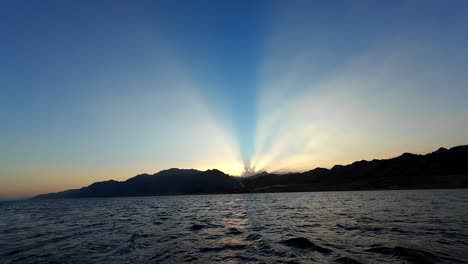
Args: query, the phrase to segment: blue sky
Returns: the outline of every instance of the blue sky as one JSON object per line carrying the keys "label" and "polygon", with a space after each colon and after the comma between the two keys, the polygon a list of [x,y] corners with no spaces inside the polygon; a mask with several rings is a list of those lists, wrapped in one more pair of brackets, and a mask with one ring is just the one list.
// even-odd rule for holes
{"label": "blue sky", "polygon": [[361,159],[390,157],[406,151],[422,153],[441,147],[468,143],[468,82],[468,2],[453,1],[36,1],[1,1],[0,6],[0,102],[2,127],[0,131],[0,182],[2,186],[0,197],[21,196],[78,187],[100,180],[115,179],[122,180],[138,173],[153,172],[170,167],[219,168],[231,174],[242,174],[245,167],[254,171],[298,171]]}

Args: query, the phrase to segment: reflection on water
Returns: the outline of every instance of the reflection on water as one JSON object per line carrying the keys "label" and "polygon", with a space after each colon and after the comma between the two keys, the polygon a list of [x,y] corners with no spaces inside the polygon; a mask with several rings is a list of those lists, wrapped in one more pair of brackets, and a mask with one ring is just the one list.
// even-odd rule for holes
{"label": "reflection on water", "polygon": [[8,202],[0,203],[0,263],[48,263],[52,262],[91,263],[179,263],[183,262],[204,263],[214,262],[235,263],[255,262],[264,263],[331,263],[468,263],[468,250],[466,246],[468,239],[468,190],[427,190],[423,191],[392,191],[258,194],[93,199]]}

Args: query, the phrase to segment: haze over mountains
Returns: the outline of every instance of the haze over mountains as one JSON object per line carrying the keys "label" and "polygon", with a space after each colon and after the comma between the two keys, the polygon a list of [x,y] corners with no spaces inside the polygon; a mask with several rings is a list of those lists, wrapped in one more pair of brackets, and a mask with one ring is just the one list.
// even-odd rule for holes
{"label": "haze over mountains", "polygon": [[318,168],[300,173],[275,174],[264,172],[248,177],[236,177],[230,176],[216,169],[204,171],[189,169],[172,169],[164,170],[152,175],[146,174],[139,175],[122,182],[112,180],[94,183],[87,187],[55,193],[39,195],[36,199],[107,197],[170,195],[231,193],[314,191],[336,191],[390,189],[420,189],[443,188],[468,188],[468,144],[449,149],[441,148],[434,152],[424,155],[405,153],[398,157],[384,160],[358,161],[348,165],[337,165],[330,169]]}

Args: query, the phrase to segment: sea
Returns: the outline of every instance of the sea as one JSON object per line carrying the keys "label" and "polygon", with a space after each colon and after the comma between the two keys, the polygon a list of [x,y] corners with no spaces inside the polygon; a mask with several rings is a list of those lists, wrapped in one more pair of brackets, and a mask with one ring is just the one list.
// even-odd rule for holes
{"label": "sea", "polygon": [[268,263],[468,263],[468,189],[458,190],[411,190],[287,193],[273,193],[177,196],[10,201],[0,203],[0,263]]}

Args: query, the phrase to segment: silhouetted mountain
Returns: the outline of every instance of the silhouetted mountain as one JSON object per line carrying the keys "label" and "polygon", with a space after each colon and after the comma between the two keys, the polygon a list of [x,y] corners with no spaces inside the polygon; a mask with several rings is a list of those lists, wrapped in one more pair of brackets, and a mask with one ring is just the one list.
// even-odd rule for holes
{"label": "silhouetted mountain", "polygon": [[358,161],[346,166],[336,165],[331,169],[317,168],[313,170],[301,173],[277,174],[271,174],[249,177],[241,180],[248,192],[312,191],[341,190],[400,189],[454,188],[468,188],[468,145],[450,148],[450,150],[443,148],[426,155],[420,155],[405,153],[398,157],[386,160]]}
{"label": "silhouetted mountain", "polygon": [[95,183],[87,187],[56,193],[40,195],[35,197],[43,199],[62,198],[138,196],[193,194],[229,193],[250,192],[282,192],[305,191],[354,190],[395,189],[461,188],[468,188],[468,145],[449,149],[442,148],[426,155],[420,155],[405,153],[398,157],[386,160],[358,161],[346,166],[336,165],[331,169],[319,168],[301,173],[274,174],[266,172],[243,178],[230,176],[218,170],[201,171],[190,169],[170,169],[159,172],[153,175],[144,174],[133,177],[123,182],[113,180]]}
{"label": "silhouetted mountain", "polygon": [[63,198],[107,197],[134,196],[168,195],[191,194],[216,193],[225,193],[238,192],[242,189],[240,183],[233,177],[231,177],[218,170],[213,170],[201,171],[189,169],[169,169],[157,173],[153,175],[143,174],[134,177],[122,182],[112,180],[108,181],[94,183],[87,187],[56,193],[40,195],[35,197],[40,199]]}

